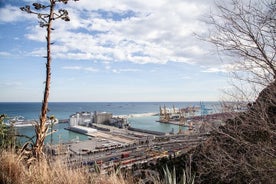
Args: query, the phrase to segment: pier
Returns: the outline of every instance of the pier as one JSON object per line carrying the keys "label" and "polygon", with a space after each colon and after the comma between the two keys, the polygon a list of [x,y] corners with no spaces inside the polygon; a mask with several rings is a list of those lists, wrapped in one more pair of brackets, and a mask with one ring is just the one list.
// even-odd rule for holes
{"label": "pier", "polygon": [[207,139],[205,134],[195,136],[193,135],[188,136],[186,135],[174,135],[158,136],[147,139],[141,139],[135,143],[123,144],[120,142],[108,139],[96,138],[95,137],[90,140],[79,142],[74,143],[67,145],[63,145],[66,147],[62,150],[68,150],[62,158],[63,159],[63,163],[70,167],[76,168],[77,167],[84,167],[91,171],[95,169],[94,165],[97,164],[103,172],[100,173],[105,173],[113,169],[114,166],[120,164],[122,168],[130,168],[134,164],[141,164],[146,162],[150,162],[155,163],[157,159],[165,157],[174,156],[178,156],[188,151]]}
{"label": "pier", "polygon": [[[205,141],[208,135],[206,134],[168,134],[152,131],[142,131],[139,129],[123,129],[106,125],[98,124],[97,127],[100,128],[96,131],[86,131],[85,134],[91,137],[89,140],[72,142],[68,144],[61,145],[58,149],[64,151],[52,151],[58,155],[62,155],[63,163],[69,167],[83,167],[93,172],[96,163],[104,174],[105,173],[113,169],[114,166],[120,164],[122,168],[131,168],[133,164],[141,164],[147,162],[155,163],[160,158],[172,156],[178,156],[188,151],[196,146],[200,143]],[[99,129],[107,129],[110,131],[104,131]]]}
{"label": "pier", "polygon": [[[55,155],[66,155],[62,157],[64,164],[70,167],[86,167],[90,171],[94,169],[94,165],[96,164],[105,172],[107,172],[115,166],[119,164],[123,167],[129,168],[134,164],[141,164],[145,162],[156,162],[156,160],[163,157],[176,156],[186,152],[192,148],[205,141],[208,136],[208,132],[213,124],[218,124],[215,122],[220,122],[224,119],[229,118],[234,115],[226,113],[209,114],[204,116],[193,116],[186,119],[190,122],[193,122],[192,126],[182,132],[180,128],[178,132],[164,133],[150,130],[146,130],[130,127],[124,119],[120,118],[108,122],[106,119],[112,117],[107,113],[105,114],[95,113],[102,118],[98,118],[96,124],[91,113],[84,113],[77,115],[71,115],[69,124],[71,125],[68,130],[77,132],[89,136],[89,140],[79,142],[77,141],[62,145],[56,148],[63,151],[50,151],[55,153]],[[188,126],[182,121],[165,122],[182,126]]]}

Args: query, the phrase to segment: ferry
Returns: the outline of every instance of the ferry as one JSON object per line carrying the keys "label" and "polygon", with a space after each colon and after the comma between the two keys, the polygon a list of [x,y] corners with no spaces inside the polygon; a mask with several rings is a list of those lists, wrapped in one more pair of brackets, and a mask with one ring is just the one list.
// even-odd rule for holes
{"label": "ferry", "polygon": [[[14,116],[16,117],[8,118],[8,120],[4,123],[8,126],[14,125],[12,126],[16,127],[28,127],[35,126],[35,124],[39,121],[33,120],[27,120],[22,116]],[[46,123],[48,125],[52,124],[50,123],[56,124],[60,121],[56,118],[55,118],[52,120],[48,119]]]}

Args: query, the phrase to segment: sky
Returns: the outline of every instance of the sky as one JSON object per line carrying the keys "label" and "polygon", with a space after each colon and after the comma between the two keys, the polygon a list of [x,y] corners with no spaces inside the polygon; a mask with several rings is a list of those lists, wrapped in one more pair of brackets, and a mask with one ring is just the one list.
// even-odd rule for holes
{"label": "sky", "polygon": [[[133,102],[158,101],[162,102],[169,101],[219,101],[222,95],[222,90],[228,87],[228,77],[227,64],[223,62],[213,45],[199,39],[197,35],[203,36],[208,34],[209,26],[202,21],[214,7],[213,0],[160,0],[156,1],[140,0],[110,0],[106,1],[88,0],[81,0],[77,2],[70,1],[67,5],[57,5],[56,9],[62,8],[68,10],[70,21],[55,20],[53,24],[52,39],[52,74],[49,100],[53,102]],[[47,0],[42,1],[20,0],[0,0],[0,102],[42,102],[45,78],[46,48],[46,29],[40,27],[36,16],[22,12],[19,8],[25,5],[30,5],[34,2],[41,2],[47,4]]]}

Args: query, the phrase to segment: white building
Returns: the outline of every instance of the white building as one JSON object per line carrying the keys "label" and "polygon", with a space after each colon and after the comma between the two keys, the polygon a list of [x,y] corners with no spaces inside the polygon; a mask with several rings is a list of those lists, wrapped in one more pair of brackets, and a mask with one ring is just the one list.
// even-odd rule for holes
{"label": "white building", "polygon": [[93,122],[93,113],[89,112],[80,112],[82,113],[77,113],[70,116],[70,120],[69,122],[71,127],[80,125],[83,126],[87,126],[88,128],[89,124],[92,124]]}
{"label": "white building", "polygon": [[79,112],[70,116],[70,125],[71,127],[78,126],[84,126],[88,127],[92,125],[93,123],[98,124],[102,124],[108,122],[112,119],[112,113],[102,112],[98,113],[100,112],[91,113],[93,112],[83,112],[79,113]]}

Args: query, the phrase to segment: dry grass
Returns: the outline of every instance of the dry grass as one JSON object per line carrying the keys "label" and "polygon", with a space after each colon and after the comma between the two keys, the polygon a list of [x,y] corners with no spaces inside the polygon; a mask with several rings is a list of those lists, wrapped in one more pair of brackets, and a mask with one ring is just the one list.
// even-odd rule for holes
{"label": "dry grass", "polygon": [[99,175],[86,172],[84,169],[70,169],[65,166],[60,162],[56,161],[50,164],[46,161],[41,161],[40,163],[36,163],[27,168],[22,162],[18,161],[18,156],[11,152],[3,151],[0,156],[0,183],[7,184],[26,184],[24,183],[33,184],[53,184],[51,183],[58,184],[76,184],[74,183],[83,184],[87,184],[91,183],[96,184],[128,184],[133,183],[131,177],[129,180],[124,178],[120,175],[112,174],[108,176],[106,175]]}
{"label": "dry grass", "polygon": [[21,163],[19,163],[18,164],[16,155],[13,154],[9,152],[2,152],[0,158],[0,181],[1,181],[0,183],[12,184],[16,184],[23,183],[21,180],[21,179],[24,175],[24,171],[22,170],[23,166]]}

